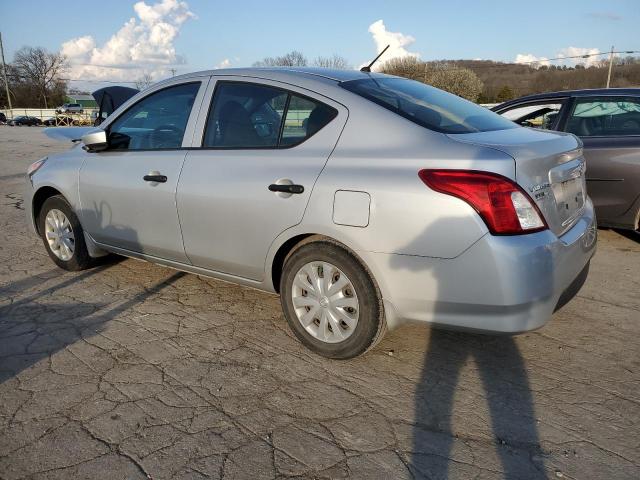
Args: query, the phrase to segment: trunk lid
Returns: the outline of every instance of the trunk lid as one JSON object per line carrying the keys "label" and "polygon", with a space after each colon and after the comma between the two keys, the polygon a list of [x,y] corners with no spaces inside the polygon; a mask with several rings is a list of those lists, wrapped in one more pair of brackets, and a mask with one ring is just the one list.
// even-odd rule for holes
{"label": "trunk lid", "polygon": [[505,130],[462,134],[448,134],[449,137],[457,141],[490,147],[510,155],[515,161],[515,180],[534,201],[544,217],[550,229],[558,236],[570,229],[582,214],[586,197],[585,166],[580,140],[570,134],[538,130],[527,128],[514,128]]}

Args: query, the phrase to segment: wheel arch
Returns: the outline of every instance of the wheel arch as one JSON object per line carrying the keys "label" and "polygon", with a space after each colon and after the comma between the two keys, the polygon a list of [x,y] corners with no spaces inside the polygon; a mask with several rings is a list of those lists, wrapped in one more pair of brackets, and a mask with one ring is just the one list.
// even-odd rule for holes
{"label": "wheel arch", "polygon": [[306,232],[293,235],[281,242],[272,257],[270,265],[271,267],[269,272],[273,288],[276,293],[280,293],[280,281],[285,260],[292,251],[304,244],[319,241],[323,241],[335,244],[344,249],[354,256],[368,273],[377,291],[382,299],[383,293],[380,283],[376,277],[372,269],[361,255],[358,254],[353,248],[343,241],[329,234],[313,232]]}
{"label": "wheel arch", "polygon": [[38,222],[38,218],[43,205],[45,201],[49,198],[53,196],[59,195],[64,196],[59,190],[53,187],[49,186],[42,186],[37,190],[33,196],[31,209],[37,234],[40,234]]}

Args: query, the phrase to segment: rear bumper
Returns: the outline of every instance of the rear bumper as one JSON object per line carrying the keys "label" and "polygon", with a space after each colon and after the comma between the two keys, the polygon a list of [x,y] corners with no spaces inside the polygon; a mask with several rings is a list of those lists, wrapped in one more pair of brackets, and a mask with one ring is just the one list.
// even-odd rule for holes
{"label": "rear bumper", "polygon": [[549,231],[517,236],[495,236],[487,234],[456,258],[448,259],[364,252],[363,256],[379,283],[383,295],[386,315],[391,328],[406,321],[426,322],[448,328],[501,333],[516,333],[539,328],[547,322],[554,311],[573,297],[584,283],[590,260],[595,252],[597,230],[592,202],[588,199],[584,214],[572,228],[559,238]]}

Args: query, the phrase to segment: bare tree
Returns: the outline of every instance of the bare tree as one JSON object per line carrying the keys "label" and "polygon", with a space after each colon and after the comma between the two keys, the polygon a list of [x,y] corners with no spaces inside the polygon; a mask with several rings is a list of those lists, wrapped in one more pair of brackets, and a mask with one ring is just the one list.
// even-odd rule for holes
{"label": "bare tree", "polygon": [[140,78],[135,81],[135,87],[139,90],[141,91],[147,88],[153,84],[153,79],[151,75],[147,72],[145,72]]}
{"label": "bare tree", "polygon": [[15,53],[13,65],[22,83],[31,83],[43,97],[45,108],[48,108],[47,99],[49,91],[61,81],[60,76],[67,68],[68,66],[65,56],[59,53],[51,53],[42,48],[24,47]]}
{"label": "bare tree", "polygon": [[313,65],[318,67],[338,69],[347,69],[351,68],[348,61],[343,57],[339,55],[335,54],[330,57],[326,57],[320,56],[314,60]]}
{"label": "bare tree", "polygon": [[274,57],[267,57],[260,61],[254,63],[253,66],[256,67],[287,66],[307,66],[308,62],[306,57],[300,52],[294,50],[282,56]]}

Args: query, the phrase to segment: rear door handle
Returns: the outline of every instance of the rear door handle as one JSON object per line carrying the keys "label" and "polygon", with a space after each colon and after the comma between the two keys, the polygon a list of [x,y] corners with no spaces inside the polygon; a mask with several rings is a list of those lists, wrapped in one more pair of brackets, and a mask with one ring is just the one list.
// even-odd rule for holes
{"label": "rear door handle", "polygon": [[268,186],[269,191],[275,192],[279,192],[293,194],[301,194],[304,192],[304,188],[302,185],[292,184],[272,184]]}
{"label": "rear door handle", "polygon": [[165,183],[167,180],[167,176],[163,175],[155,174],[152,174],[148,175],[144,175],[143,180],[148,182]]}

